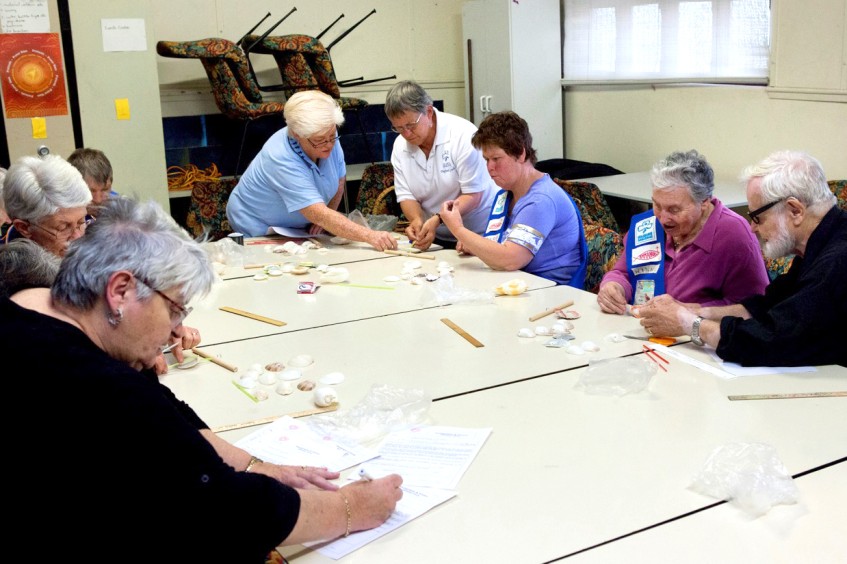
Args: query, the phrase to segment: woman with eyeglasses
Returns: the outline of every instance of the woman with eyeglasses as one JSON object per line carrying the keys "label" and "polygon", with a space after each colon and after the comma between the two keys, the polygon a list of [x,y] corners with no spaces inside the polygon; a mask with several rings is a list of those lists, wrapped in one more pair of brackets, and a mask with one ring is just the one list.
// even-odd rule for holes
{"label": "woman with eyeglasses", "polygon": [[338,127],[344,123],[343,111],[332,97],[315,89],[295,93],[285,103],[284,117],[287,125],[270,137],[248,167],[229,197],[226,212],[231,228],[248,236],[263,236],[273,227],[303,228],[313,235],[326,232],[355,241],[366,242],[378,250],[397,249],[397,242],[390,232],[373,230],[354,222],[337,210],[346,189],[346,169],[342,147],[338,141]]}
{"label": "woman with eyeglasses", "polygon": [[704,157],[695,150],[685,152],[675,152],[654,164],[651,171],[653,208],[633,217],[625,242],[625,248],[614,267],[603,277],[597,299],[601,310],[608,313],[626,314],[628,304],[638,306],[661,294],[667,294],[682,302],[710,306],[735,304],[752,295],[762,294],[769,281],[759,243],[748,222],[742,217],[724,206],[713,194],[715,173]]}
{"label": "woman with eyeglasses", "polygon": [[481,152],[472,145],[471,138],[477,129],[475,125],[464,118],[439,111],[434,107],[432,98],[421,86],[412,81],[403,81],[394,85],[387,95],[384,109],[394,132],[398,134],[393,146],[391,160],[394,171],[396,199],[409,223],[406,232],[416,248],[426,250],[434,242],[450,248],[456,247],[456,238],[442,221],[438,212],[444,201],[453,201],[467,228],[480,235],[484,232],[497,188],[489,175]]}
{"label": "woman with eyeglasses", "polygon": [[[32,398],[45,419],[41,425],[17,425],[8,410],[4,416],[9,432],[8,446],[27,468],[15,473],[15,488],[36,493],[50,503],[34,503],[30,496],[18,496],[7,505],[21,531],[43,526],[46,512],[57,525],[45,536],[49,543],[93,562],[262,562],[277,545],[331,539],[378,526],[388,519],[402,495],[400,476],[394,475],[339,487],[329,482],[339,474],[316,468],[287,467],[264,462],[214,434],[188,405],[178,400],[149,370],[171,332],[183,322],[191,301],[208,293],[217,278],[204,249],[189,237],[158,204],[118,197],[108,199],[88,233],[70,246],[51,289],[29,289],[0,300],[0,354],[39,378],[36,396],[31,377],[7,378],[7,397]],[[24,553],[34,552],[31,540],[19,534],[8,540]]]}
{"label": "woman with eyeglasses", "polygon": [[43,157],[24,156],[10,166],[3,182],[3,196],[7,213],[11,220],[11,225],[5,235],[4,242],[21,237],[31,239],[50,252],[60,257],[64,256],[70,242],[82,236],[88,224],[87,207],[92,199],[90,191],[78,170],[58,155],[47,155]]}

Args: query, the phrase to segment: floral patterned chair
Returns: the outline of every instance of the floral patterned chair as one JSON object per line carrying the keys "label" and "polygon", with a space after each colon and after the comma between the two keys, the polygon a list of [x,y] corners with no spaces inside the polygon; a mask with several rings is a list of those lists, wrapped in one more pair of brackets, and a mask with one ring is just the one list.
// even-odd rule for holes
{"label": "floral patterned chair", "polygon": [[263,100],[262,94],[245,54],[236,44],[229,40],[218,38],[207,38],[193,41],[158,41],[157,52],[160,56],[172,58],[192,58],[200,60],[212,87],[212,94],[221,113],[231,119],[244,122],[234,174],[238,175],[248,127],[254,120],[272,115],[283,116],[284,103]]}
{"label": "floral patterned chair", "polygon": [[393,168],[390,163],[376,163],[367,166],[363,172],[358,194],[356,208],[364,215],[379,215],[384,214],[397,216],[402,221],[406,221],[394,192],[394,177]]}
{"label": "floral patterned chair", "polygon": [[600,283],[605,273],[612,269],[623,249],[623,239],[620,233],[595,223],[584,223],[585,236],[588,247],[588,261],[584,289],[595,294],[599,292]]}
{"label": "floral patterned chair", "polygon": [[197,181],[193,184],[186,224],[196,238],[208,233],[208,241],[214,241],[224,238],[232,231],[226,216],[226,208],[229,197],[238,181],[238,177],[223,177],[218,179]]}
{"label": "floral patterned chair", "polygon": [[573,198],[579,202],[581,214],[585,223],[595,223],[615,232],[620,232],[620,227],[599,187],[592,183],[577,181],[562,180],[557,178],[553,180]]}
{"label": "floral patterned chair", "polygon": [[830,188],[837,199],[838,206],[842,209],[847,210],[847,179],[843,180],[829,180],[828,183]]}

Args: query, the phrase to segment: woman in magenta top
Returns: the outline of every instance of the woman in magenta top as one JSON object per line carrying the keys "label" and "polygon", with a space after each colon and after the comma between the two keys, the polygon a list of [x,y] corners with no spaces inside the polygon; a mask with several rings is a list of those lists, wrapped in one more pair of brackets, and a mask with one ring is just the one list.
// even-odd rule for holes
{"label": "woman in magenta top", "polygon": [[[709,306],[734,304],[751,295],[762,294],[769,280],[758,241],[746,220],[726,207],[712,195],[714,184],[714,172],[702,155],[693,150],[688,152],[676,152],[655,164],[651,171],[653,212],[664,233],[664,291],[679,301]],[[636,278],[629,258],[630,250],[625,248],[614,267],[603,278],[598,295],[598,303],[604,312],[623,314],[636,293],[633,282]]]}

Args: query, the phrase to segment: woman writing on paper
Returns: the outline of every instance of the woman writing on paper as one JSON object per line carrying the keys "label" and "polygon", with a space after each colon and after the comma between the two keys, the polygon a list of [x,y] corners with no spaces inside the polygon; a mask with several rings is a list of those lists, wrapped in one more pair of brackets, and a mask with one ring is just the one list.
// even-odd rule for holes
{"label": "woman writing on paper", "polygon": [[[45,426],[19,425],[9,439],[11,451],[23,460],[37,461],[15,476],[15,487],[49,499],[50,543],[69,553],[83,554],[88,562],[261,562],[278,545],[333,538],[380,525],[389,517],[401,495],[401,477],[394,475],[369,482],[359,481],[336,490],[295,489],[264,473],[275,469],[215,436],[191,409],[143,369],[151,367],[168,337],[191,311],[188,302],[207,293],[216,277],[206,254],[155,202],[140,204],[120,196],[106,201],[85,237],[71,244],[51,289],[28,289],[0,301],[0,355],[25,362],[29,373],[40,375],[39,411],[50,416]],[[45,507],[25,495],[8,501],[21,532],[44,524]],[[33,391],[28,378],[11,378],[6,389],[10,397],[28,397]],[[26,535],[10,535],[11,549],[30,554],[34,548]],[[6,425],[15,424],[6,414]],[[86,519],[78,518],[84,507]]]}

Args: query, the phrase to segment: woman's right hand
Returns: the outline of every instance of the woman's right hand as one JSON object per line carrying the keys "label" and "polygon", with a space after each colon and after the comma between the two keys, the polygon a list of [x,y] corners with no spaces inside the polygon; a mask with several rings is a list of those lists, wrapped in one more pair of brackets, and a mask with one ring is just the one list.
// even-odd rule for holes
{"label": "woman's right hand", "polygon": [[351,522],[350,528],[351,532],[375,528],[387,521],[395,509],[397,502],[404,496],[401,487],[403,480],[398,474],[392,474],[385,477],[368,481],[360,480],[345,486],[339,490],[347,499],[350,506]]}
{"label": "woman's right hand", "polygon": [[397,249],[397,241],[391,233],[386,231],[379,231],[373,230],[368,239],[368,243],[379,251],[384,251],[388,249]]}
{"label": "woman's right hand", "polygon": [[597,300],[602,311],[607,313],[622,314],[626,314],[626,301],[625,292],[622,286],[616,282],[611,281],[602,285],[599,290]]}

